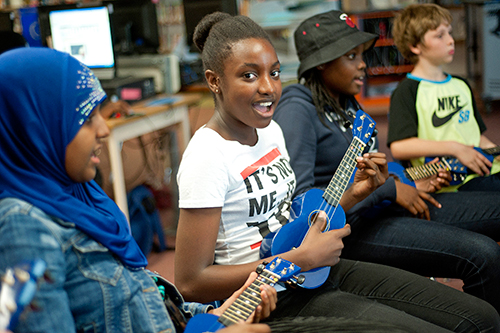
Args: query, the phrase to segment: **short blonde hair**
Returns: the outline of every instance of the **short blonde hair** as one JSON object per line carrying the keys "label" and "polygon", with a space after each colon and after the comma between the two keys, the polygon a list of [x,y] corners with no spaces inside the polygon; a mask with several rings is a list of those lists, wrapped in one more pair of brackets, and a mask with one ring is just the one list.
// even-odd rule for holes
{"label": "short blonde hair", "polygon": [[414,64],[418,62],[419,57],[410,50],[410,46],[416,46],[423,41],[423,37],[427,31],[436,29],[443,23],[452,24],[452,16],[448,10],[435,4],[429,3],[424,4],[414,4],[408,6],[396,14],[393,24],[392,32],[394,40],[396,46],[403,56],[407,60]]}

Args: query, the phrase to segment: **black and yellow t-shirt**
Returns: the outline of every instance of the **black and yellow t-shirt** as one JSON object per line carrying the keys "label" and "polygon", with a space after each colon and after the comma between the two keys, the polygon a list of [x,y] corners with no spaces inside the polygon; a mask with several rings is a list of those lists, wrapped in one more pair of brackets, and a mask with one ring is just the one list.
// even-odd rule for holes
{"label": "black and yellow t-shirt", "polygon": [[[389,118],[389,127],[387,144],[389,147],[392,142],[414,137],[426,140],[443,141],[454,141],[468,145],[479,146],[481,134],[485,131],[486,127],[477,109],[470,86],[463,78],[449,75],[442,81],[431,81],[408,74],[406,78],[401,82],[393,93],[391,99]],[[410,161],[414,166],[424,164],[424,157]]]}

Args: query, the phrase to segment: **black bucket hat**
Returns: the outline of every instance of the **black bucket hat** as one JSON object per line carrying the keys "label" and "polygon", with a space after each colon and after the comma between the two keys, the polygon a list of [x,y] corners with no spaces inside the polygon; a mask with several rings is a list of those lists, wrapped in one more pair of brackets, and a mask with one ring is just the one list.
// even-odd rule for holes
{"label": "black bucket hat", "polygon": [[298,76],[300,79],[305,72],[315,67],[333,60],[341,56],[361,44],[365,44],[365,51],[372,47],[379,35],[358,30],[347,14],[340,11],[333,10],[328,12],[322,13],[311,17],[302,22],[294,32],[294,40],[298,57],[300,61],[300,65],[298,71]]}

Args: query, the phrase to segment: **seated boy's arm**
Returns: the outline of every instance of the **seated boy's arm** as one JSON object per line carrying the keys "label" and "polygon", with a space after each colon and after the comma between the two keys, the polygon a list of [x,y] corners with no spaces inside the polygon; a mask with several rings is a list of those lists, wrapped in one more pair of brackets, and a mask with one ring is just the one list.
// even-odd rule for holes
{"label": "seated boy's arm", "polygon": [[466,145],[453,141],[441,141],[425,140],[414,137],[406,139],[392,142],[390,146],[391,153],[395,159],[402,160],[408,160],[421,157],[448,156],[454,156],[465,166],[481,176],[489,173],[489,168],[491,168],[491,162],[483,155],[471,146]]}
{"label": "seated boy's arm", "polygon": [[426,140],[415,137],[409,138],[392,142],[390,146],[391,153],[394,158],[398,160],[408,160],[425,156],[441,156],[452,155],[452,152],[456,149],[453,147],[455,143],[448,141],[438,141]]}

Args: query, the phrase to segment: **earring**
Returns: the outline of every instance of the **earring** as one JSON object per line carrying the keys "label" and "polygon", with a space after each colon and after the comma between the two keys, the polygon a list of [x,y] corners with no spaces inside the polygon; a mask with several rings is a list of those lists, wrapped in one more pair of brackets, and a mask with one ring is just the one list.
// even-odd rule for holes
{"label": "earring", "polygon": [[219,93],[219,89],[215,89],[215,93],[219,94],[217,93]]}

